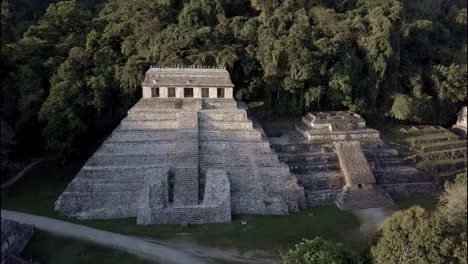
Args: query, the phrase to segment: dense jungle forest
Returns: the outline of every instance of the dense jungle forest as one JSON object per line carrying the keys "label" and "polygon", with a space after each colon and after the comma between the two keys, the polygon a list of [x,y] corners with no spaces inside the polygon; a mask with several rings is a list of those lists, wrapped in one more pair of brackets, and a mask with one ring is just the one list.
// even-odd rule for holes
{"label": "dense jungle forest", "polygon": [[140,85],[148,66],[198,65],[227,67],[235,86],[235,98],[247,102],[263,102],[264,109],[278,116],[298,116],[307,111],[349,109],[375,119],[412,123],[452,125],[461,106],[467,104],[467,4],[465,0],[196,0],[93,0],[57,1],[1,0],[1,83],[2,161],[13,156],[45,155],[50,158],[63,161],[82,155],[84,146],[91,145],[113,128],[141,96]]}

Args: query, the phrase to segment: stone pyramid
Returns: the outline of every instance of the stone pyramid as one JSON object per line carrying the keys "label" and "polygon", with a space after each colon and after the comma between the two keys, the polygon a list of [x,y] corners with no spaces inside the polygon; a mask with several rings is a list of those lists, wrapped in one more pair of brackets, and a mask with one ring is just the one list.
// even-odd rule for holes
{"label": "stone pyramid", "polygon": [[[287,214],[305,206],[304,189],[297,184],[297,179],[291,174],[287,165],[280,163],[276,154],[258,130],[254,129],[245,109],[239,108],[233,98],[142,98],[134,107],[130,109],[127,116],[86,163],[56,202],[55,209],[65,215],[86,219],[100,219],[130,217],[136,217],[139,224],[163,223],[194,224],[217,222],[229,222],[232,214]],[[208,69],[203,69],[208,74]]]}

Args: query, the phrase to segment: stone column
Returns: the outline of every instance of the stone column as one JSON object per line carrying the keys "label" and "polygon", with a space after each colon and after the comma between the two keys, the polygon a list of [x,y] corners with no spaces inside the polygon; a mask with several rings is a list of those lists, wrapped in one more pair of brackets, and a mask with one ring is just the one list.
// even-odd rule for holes
{"label": "stone column", "polygon": [[217,98],[217,88],[215,87],[210,87],[209,90],[209,98]]}
{"label": "stone column", "polygon": [[168,98],[168,88],[166,87],[160,87],[160,98]]}
{"label": "stone column", "polygon": [[151,98],[151,87],[149,86],[143,86],[142,88],[143,94],[143,98]]}
{"label": "stone column", "polygon": [[184,94],[183,87],[176,87],[176,98],[184,98]]}
{"label": "stone column", "polygon": [[233,97],[233,88],[231,87],[227,87],[224,92],[225,98],[230,99],[234,98]]}
{"label": "stone column", "polygon": [[202,98],[202,94],[201,87],[193,87],[194,98]]}

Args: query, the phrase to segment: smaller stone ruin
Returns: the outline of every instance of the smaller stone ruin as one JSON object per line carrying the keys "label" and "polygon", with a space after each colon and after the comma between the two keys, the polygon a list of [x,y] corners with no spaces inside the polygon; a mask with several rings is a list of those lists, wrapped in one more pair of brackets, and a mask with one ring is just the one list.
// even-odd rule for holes
{"label": "smaller stone ruin", "polygon": [[302,118],[302,122],[296,125],[296,129],[306,137],[309,141],[320,142],[326,142],[335,140],[339,141],[344,140],[357,140],[361,141],[364,140],[372,144],[381,144],[379,131],[366,127],[366,121],[359,115],[349,111],[338,111],[334,112],[326,112],[308,113]]}
{"label": "smaller stone ruin", "polygon": [[336,111],[334,112],[314,112],[306,114],[301,121],[295,124],[294,130],[286,130],[281,138],[272,139],[273,146],[278,153],[280,160],[288,164],[292,172],[297,178],[300,184],[305,190],[307,206],[315,206],[327,204],[335,204],[342,209],[349,210],[386,206],[391,206],[395,203],[390,198],[430,193],[435,190],[434,182],[432,178],[413,167],[408,166],[396,150],[388,146],[381,138],[378,130],[367,127],[364,119],[358,114],[348,111]]}
{"label": "smaller stone ruin", "polygon": [[466,139],[467,137],[467,130],[468,120],[467,113],[468,111],[467,106],[464,106],[459,112],[456,124],[452,127],[452,131],[458,135]]}
{"label": "smaller stone ruin", "polygon": [[34,229],[32,226],[21,224],[8,220],[1,218],[1,264],[39,264],[36,262],[28,261],[18,257],[29,242],[32,237],[34,233]]}

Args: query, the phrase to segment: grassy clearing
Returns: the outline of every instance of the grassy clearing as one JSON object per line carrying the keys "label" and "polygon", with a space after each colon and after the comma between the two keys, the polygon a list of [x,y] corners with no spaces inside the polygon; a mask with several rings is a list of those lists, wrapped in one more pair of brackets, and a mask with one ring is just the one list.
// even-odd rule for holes
{"label": "grassy clearing", "polygon": [[[63,166],[44,163],[32,169],[25,177],[2,193],[2,208],[60,219],[118,233],[161,240],[181,238],[193,240],[203,245],[227,248],[233,248],[243,252],[256,249],[262,249],[277,253],[285,250],[305,238],[312,238],[319,236],[334,242],[341,243],[347,248],[355,252],[362,250],[368,242],[354,232],[360,227],[358,220],[353,214],[337,209],[334,205],[311,208],[288,216],[234,215],[232,223],[224,224],[197,225],[185,227],[177,225],[154,225],[142,226],[136,225],[136,218],[105,220],[81,220],[60,216],[53,210],[53,203],[66,187],[68,183],[79,170],[84,162],[77,162]],[[400,199],[396,201],[397,205],[403,209],[415,204],[419,204],[427,208],[434,208],[438,198],[430,196],[420,196],[420,197]],[[240,223],[246,221],[245,225]]]}
{"label": "grassy clearing", "polygon": [[84,264],[95,263],[118,264],[128,263],[137,264],[155,264],[155,262],[143,259],[135,255],[90,243],[57,236],[41,231],[36,231],[33,237],[26,247],[21,256],[27,260],[31,259],[40,263],[55,264]]}
{"label": "grassy clearing", "polygon": [[24,175],[22,179],[6,189],[3,189],[1,193],[1,205],[3,209],[8,209],[50,217],[56,217],[57,215],[53,210],[53,205],[56,200],[83,165],[83,161],[70,163],[66,165],[56,165],[44,162],[34,167]]}
{"label": "grassy clearing", "polygon": [[434,195],[419,195],[421,196],[417,196],[405,198],[401,198],[395,199],[395,203],[397,204],[398,209],[402,210],[407,209],[412,206],[417,205],[429,210],[435,210],[437,206],[438,202],[438,197]]}

